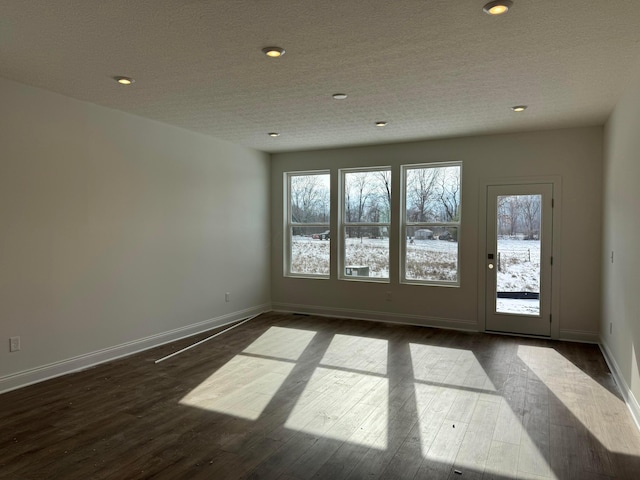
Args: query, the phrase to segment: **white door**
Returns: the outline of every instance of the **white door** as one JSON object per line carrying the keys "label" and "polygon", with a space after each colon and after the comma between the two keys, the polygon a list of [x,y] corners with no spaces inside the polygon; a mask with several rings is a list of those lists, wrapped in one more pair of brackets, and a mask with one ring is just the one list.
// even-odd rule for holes
{"label": "white door", "polygon": [[551,336],[551,293],[553,184],[524,184],[519,185],[496,185],[487,187],[487,239],[485,256],[486,262],[486,330],[508,333]]}

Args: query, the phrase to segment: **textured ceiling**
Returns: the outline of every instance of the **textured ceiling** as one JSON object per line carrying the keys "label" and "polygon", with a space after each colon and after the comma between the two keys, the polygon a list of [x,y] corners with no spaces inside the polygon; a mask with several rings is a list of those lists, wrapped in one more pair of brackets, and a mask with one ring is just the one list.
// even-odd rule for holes
{"label": "textured ceiling", "polygon": [[[604,123],[640,58],[640,0],[517,0],[509,14],[493,18],[481,12],[485,0],[157,0],[151,1],[111,0],[0,0],[0,76],[269,152],[378,143]],[[287,52],[281,59],[269,59],[261,53],[262,46],[282,46]],[[111,79],[116,75],[134,76],[136,84],[122,88]],[[509,107],[519,104],[530,105],[524,113],[514,114]],[[348,93],[346,101],[332,100],[331,93]],[[376,120],[389,121],[386,128],[375,128]],[[272,130],[282,133],[279,138],[267,137]]]}

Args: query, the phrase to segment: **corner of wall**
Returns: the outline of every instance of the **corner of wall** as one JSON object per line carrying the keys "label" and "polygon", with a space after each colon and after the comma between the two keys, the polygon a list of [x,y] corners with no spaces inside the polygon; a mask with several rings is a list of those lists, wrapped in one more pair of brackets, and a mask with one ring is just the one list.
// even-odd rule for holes
{"label": "corner of wall", "polygon": [[252,316],[271,311],[271,304],[263,304],[207,320],[194,324],[100,350],[8,375],[0,377],[0,394],[37,383],[82,370],[169,343],[233,323]]}
{"label": "corner of wall", "polygon": [[633,393],[630,387],[625,380],[619,367],[611,351],[605,342],[601,339],[599,346],[602,352],[608,366],[630,412],[638,429],[640,430],[640,404]]}

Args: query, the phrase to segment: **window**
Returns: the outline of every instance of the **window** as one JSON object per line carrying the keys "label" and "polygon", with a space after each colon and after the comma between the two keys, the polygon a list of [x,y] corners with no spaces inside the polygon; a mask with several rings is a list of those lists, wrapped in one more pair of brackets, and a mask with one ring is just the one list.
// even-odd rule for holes
{"label": "window", "polygon": [[331,239],[330,224],[330,175],[328,171],[320,172],[299,172],[286,174],[287,185],[286,248],[285,256],[286,260],[285,274],[290,276],[321,277],[329,278],[330,269],[330,243]]}
{"label": "window", "polygon": [[402,166],[404,188],[402,228],[404,241],[402,243],[402,283],[419,283],[459,285],[459,249],[458,242],[460,229],[461,181],[461,163],[439,163],[434,164]]}
{"label": "window", "polygon": [[[285,173],[286,194],[284,275],[298,277],[329,278],[331,273],[331,241],[338,239],[337,275],[339,279],[380,282],[390,282],[390,271],[399,272],[400,283],[455,286],[460,284],[459,240],[461,224],[461,162],[404,165],[400,167],[402,192],[393,208],[401,214],[397,225],[391,230],[392,197],[391,192],[391,167],[352,168],[339,170],[339,192],[332,193],[339,206],[338,223],[331,225],[330,218],[331,191],[329,170]],[[392,259],[390,248],[390,235],[400,235],[391,242],[400,250]]]}
{"label": "window", "polygon": [[342,200],[340,231],[344,241],[340,243],[341,251],[341,271],[340,278],[347,279],[389,280],[389,245],[391,198],[391,168],[375,169],[341,170]]}

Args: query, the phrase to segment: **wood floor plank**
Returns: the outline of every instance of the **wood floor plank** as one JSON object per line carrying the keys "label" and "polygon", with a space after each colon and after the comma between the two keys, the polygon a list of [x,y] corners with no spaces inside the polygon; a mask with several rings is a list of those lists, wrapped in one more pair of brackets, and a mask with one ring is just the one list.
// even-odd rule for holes
{"label": "wood floor plank", "polygon": [[449,478],[456,458],[468,427],[467,423],[458,422],[454,425],[449,422],[443,422],[437,435],[424,457],[415,478]]}
{"label": "wood floor plank", "polygon": [[418,421],[415,405],[415,396],[410,396],[400,408],[390,410],[388,417],[388,424],[386,434],[386,447],[382,450],[371,448],[366,452],[361,460],[351,472],[347,478],[351,479],[368,478],[378,478],[387,467],[389,463],[393,458],[400,447],[404,442],[412,428]]}
{"label": "wood floor plank", "polygon": [[526,479],[635,480],[640,477],[640,436],[597,346],[291,314],[271,313],[263,315],[213,340],[156,365],[154,360],[208,336],[212,331],[73,374],[0,395],[0,479],[226,479],[423,479]]}
{"label": "wood floor plank", "polygon": [[500,442],[509,443],[519,445],[521,440],[523,428],[523,416],[521,416],[516,412],[514,412],[509,404],[507,399],[502,398],[494,432],[493,439]]}
{"label": "wood floor plank", "polygon": [[351,472],[362,460],[367,452],[372,448],[382,451],[383,447],[383,441],[386,445],[386,436],[388,408],[387,403],[385,402],[372,409],[368,404],[370,413],[360,426],[346,441],[341,444],[338,448],[324,463],[312,478],[322,479],[329,478],[336,480],[346,478]]}
{"label": "wood floor plank", "polygon": [[519,445],[493,440],[492,440],[488,456],[485,465],[485,469],[483,477],[486,480],[515,478],[517,474]]}

